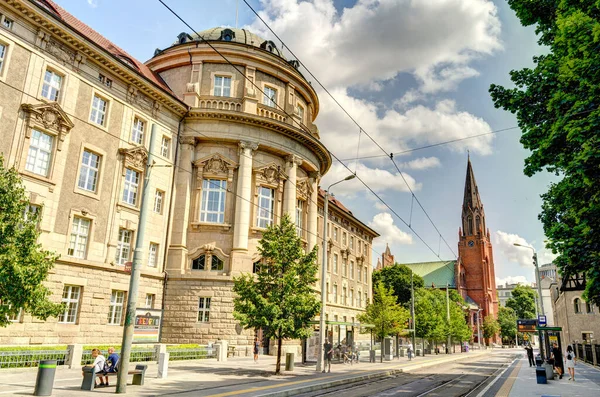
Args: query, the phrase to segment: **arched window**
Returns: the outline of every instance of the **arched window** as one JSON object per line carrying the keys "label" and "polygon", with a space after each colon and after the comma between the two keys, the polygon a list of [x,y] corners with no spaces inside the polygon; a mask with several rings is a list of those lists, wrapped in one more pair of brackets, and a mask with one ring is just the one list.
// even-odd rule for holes
{"label": "arched window", "polygon": [[466,230],[466,234],[469,235],[473,235],[473,221],[471,216],[468,216],[467,220],[467,224],[465,228]]}
{"label": "arched window", "polygon": [[575,298],[574,303],[574,311],[577,315],[577,313],[581,313],[581,308],[580,304],[581,302],[579,298]]}
{"label": "arched window", "polygon": [[480,232],[481,222],[481,220],[479,216],[476,216],[476,228],[475,232],[478,233]]}
{"label": "arched window", "polygon": [[192,261],[192,270],[205,270],[206,259],[206,255],[202,255]]}
{"label": "arched window", "polygon": [[589,313],[593,313],[593,304],[590,302],[586,302],[586,313],[591,314]]}
{"label": "arched window", "polygon": [[222,260],[215,255],[212,255],[211,258],[211,270],[215,271],[222,271],[224,268],[224,264],[223,260]]}

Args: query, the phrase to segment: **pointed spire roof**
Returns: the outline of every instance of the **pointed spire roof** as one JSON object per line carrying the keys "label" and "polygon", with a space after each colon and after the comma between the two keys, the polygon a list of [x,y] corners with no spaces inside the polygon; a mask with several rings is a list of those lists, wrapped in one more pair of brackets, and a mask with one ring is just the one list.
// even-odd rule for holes
{"label": "pointed spire roof", "polygon": [[478,190],[477,184],[475,180],[474,174],[469,155],[468,160],[465,185],[464,193],[463,208],[463,212],[469,209],[483,208],[481,201]]}

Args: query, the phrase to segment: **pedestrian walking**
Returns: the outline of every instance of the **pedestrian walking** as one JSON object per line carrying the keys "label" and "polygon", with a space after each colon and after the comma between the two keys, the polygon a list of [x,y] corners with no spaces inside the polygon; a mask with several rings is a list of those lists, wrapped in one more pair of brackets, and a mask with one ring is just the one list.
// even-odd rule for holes
{"label": "pedestrian walking", "polygon": [[535,362],[533,352],[533,348],[530,343],[527,343],[525,347],[530,367],[534,366],[535,364]]}
{"label": "pedestrian walking", "polygon": [[324,360],[323,373],[325,373],[327,368],[327,372],[331,372],[331,362],[333,355],[333,349],[334,351],[333,345],[328,339],[324,344],[323,352],[324,356],[323,358]]}
{"label": "pedestrian walking", "polygon": [[255,337],[254,344],[253,352],[254,354],[254,362],[257,363],[258,361],[259,350],[260,346],[260,342],[259,342],[257,337]]}
{"label": "pedestrian walking", "polygon": [[573,349],[571,345],[570,344],[567,348],[566,355],[566,366],[569,373],[569,380],[575,381],[575,373],[576,357],[575,357]]}
{"label": "pedestrian walking", "polygon": [[413,346],[411,342],[410,344],[409,342],[407,350],[409,362],[410,361],[412,360],[413,349]]}
{"label": "pedestrian walking", "polygon": [[559,379],[562,379],[564,370],[564,366],[562,357],[562,353],[558,347],[558,344],[554,341],[552,351],[551,358],[553,361],[553,365],[559,375]]}

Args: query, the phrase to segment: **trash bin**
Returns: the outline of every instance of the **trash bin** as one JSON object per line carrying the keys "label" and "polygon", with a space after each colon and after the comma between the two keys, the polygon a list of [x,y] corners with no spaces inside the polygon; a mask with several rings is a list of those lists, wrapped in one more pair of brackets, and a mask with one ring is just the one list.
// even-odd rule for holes
{"label": "trash bin", "polygon": [[285,370],[288,371],[293,371],[294,369],[294,353],[286,353],[286,357]]}
{"label": "trash bin", "polygon": [[554,370],[553,365],[549,364],[550,363],[546,363],[542,366],[544,367],[546,372],[546,376],[548,380],[554,380]]}
{"label": "trash bin", "polygon": [[34,390],[34,396],[51,396],[52,394],[55,375],[57,363],[57,360],[41,360],[39,363],[35,387]]}
{"label": "trash bin", "polygon": [[541,367],[543,363],[543,361],[540,355],[538,353],[535,358],[535,362],[537,367]]}
{"label": "trash bin", "polygon": [[545,368],[541,367],[542,366],[537,366],[536,369],[536,374],[537,384],[547,384],[547,379],[546,372]]}
{"label": "trash bin", "polygon": [[421,350],[420,349],[416,349],[416,356],[421,356]]}

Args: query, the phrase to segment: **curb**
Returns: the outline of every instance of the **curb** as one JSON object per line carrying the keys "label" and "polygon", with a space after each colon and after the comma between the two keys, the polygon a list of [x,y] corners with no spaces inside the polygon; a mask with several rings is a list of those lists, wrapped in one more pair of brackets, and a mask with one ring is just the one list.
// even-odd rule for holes
{"label": "curb", "polygon": [[[260,397],[288,397],[297,395],[331,388],[342,385],[347,385],[363,381],[381,378],[432,366],[454,361],[458,361],[462,359],[467,359],[470,357],[461,357],[453,358],[443,359],[416,364],[407,368],[392,369],[377,371],[375,368],[373,373],[344,378],[332,381],[326,381],[319,383],[299,387],[260,395]],[[476,356],[484,355],[484,353],[478,353]]]}

